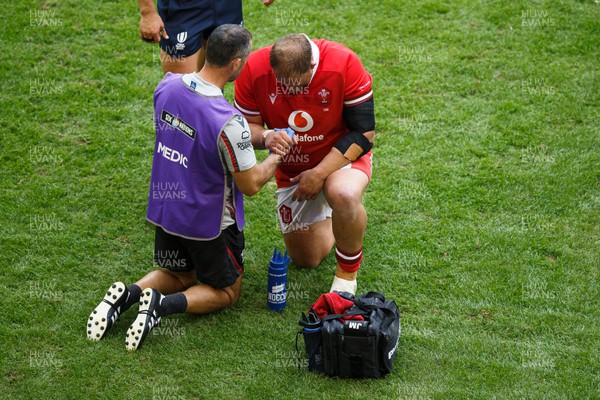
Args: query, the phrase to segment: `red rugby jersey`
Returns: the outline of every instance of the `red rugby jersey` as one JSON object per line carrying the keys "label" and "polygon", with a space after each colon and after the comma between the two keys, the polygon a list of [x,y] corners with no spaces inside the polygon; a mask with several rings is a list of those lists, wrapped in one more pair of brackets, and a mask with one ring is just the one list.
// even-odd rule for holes
{"label": "red rugby jersey", "polygon": [[289,179],[306,170],[315,167],[330,151],[333,146],[348,130],[342,118],[343,108],[360,104],[372,97],[372,77],[365,69],[356,54],[343,45],[322,39],[311,41],[313,56],[313,62],[317,62],[311,82],[297,94],[292,94],[288,88],[276,79],[269,62],[269,54],[272,46],[260,49],[252,53],[239,77],[235,81],[235,106],[248,117],[261,115],[269,129],[291,127],[295,132],[299,142],[283,160],[276,172],[277,183],[279,187],[285,187],[290,185]]}

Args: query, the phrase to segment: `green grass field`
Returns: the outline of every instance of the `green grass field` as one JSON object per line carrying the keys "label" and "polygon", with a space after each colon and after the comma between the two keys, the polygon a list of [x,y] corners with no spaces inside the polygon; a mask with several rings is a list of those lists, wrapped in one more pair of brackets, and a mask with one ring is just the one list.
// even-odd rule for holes
{"label": "green grass field", "polygon": [[244,1],[245,25],[253,32],[255,49],[271,43],[285,33],[300,32],[341,42],[356,51],[375,80],[377,127],[373,180],[365,196],[369,219],[358,291],[379,290],[401,306],[403,331],[393,374],[381,380],[358,381],[326,378],[297,367],[294,344],[298,316],[330,285],[336,258],[330,255],[317,270],[291,269],[288,308],[276,314],[266,308],[267,265],[274,246],[283,248],[274,213],[275,189],[271,182],[255,198],[247,199],[246,268],[242,298],[234,308],[210,316],[179,315],[165,319],[138,352],[126,352],[123,338],[134,312],[126,313],[103,342],[89,342],[85,335],[85,320],[112,281],[133,282],[152,268],[153,228],[144,220],[153,145],[152,94],[162,75],[157,49],[138,40],[139,17],[136,1],[24,1],[2,2],[0,165],[0,293],[0,399],[600,399],[600,314],[598,282],[600,234],[600,3],[592,0],[543,1],[290,1],[280,0],[267,9],[258,0]]}

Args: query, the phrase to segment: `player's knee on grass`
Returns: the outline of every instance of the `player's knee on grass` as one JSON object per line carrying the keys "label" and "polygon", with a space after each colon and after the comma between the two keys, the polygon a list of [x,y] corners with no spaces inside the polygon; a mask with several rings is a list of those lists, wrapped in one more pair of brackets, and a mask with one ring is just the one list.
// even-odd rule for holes
{"label": "player's knee on grass", "polygon": [[198,282],[197,276],[195,271],[181,272],[177,272],[173,271],[165,270],[179,280],[184,289],[183,290],[187,289],[197,284]]}
{"label": "player's knee on grass", "polygon": [[303,254],[305,255],[290,256],[294,264],[301,268],[311,269],[319,266],[324,257],[319,257],[319,255]]}
{"label": "player's knee on grass", "polygon": [[228,304],[224,307],[231,307],[235,305],[238,301],[241,294],[241,284],[239,285],[234,285],[227,287],[221,290],[227,295],[227,296],[229,300]]}

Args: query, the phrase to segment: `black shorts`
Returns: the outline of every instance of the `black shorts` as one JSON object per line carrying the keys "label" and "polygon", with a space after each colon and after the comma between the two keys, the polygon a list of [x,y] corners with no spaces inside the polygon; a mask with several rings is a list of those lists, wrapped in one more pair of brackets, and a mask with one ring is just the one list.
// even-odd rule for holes
{"label": "black shorts", "polygon": [[224,24],[233,24],[242,25],[243,21],[242,6],[242,0],[157,0],[157,7],[158,13],[164,24],[170,39],[161,39],[160,44],[161,49],[171,56],[177,58],[190,56],[200,49],[204,40],[206,40],[215,28]]}
{"label": "black shorts", "polygon": [[165,269],[175,272],[187,272],[195,270],[199,281],[218,289],[222,289],[232,285],[243,272],[243,252],[245,244],[243,231],[239,231],[237,226],[233,224],[221,232],[217,238],[207,241],[193,240],[170,234],[166,232],[160,227],[156,226],[155,240],[154,262]]}

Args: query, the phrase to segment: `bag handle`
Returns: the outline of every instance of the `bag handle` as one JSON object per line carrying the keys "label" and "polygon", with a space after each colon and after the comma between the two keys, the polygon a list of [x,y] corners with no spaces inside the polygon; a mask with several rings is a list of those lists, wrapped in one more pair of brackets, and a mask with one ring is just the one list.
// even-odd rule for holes
{"label": "bag handle", "polygon": [[386,315],[392,318],[396,318],[396,314],[392,308],[388,306],[376,306],[378,307],[367,308],[369,309],[357,308],[359,307],[351,309],[347,312],[342,314],[330,314],[321,318],[322,323],[323,322],[345,317],[352,316],[361,315],[366,318],[371,312],[375,308],[382,310]]}
{"label": "bag handle", "polygon": [[356,306],[366,310],[372,310],[376,308],[381,308],[384,303],[386,302],[385,297],[383,294],[376,292],[369,292],[365,294],[358,297],[353,300]]}
{"label": "bag handle", "polygon": [[384,295],[383,294],[378,292],[371,291],[361,296],[359,296],[359,299],[363,298],[368,299],[375,298],[373,299],[378,299],[385,303],[386,299]]}
{"label": "bag handle", "polygon": [[323,325],[321,321],[315,312],[311,309],[308,314],[308,316],[303,312],[302,311],[302,316],[300,321],[298,323],[300,326],[311,329],[317,328]]}
{"label": "bag handle", "polygon": [[387,305],[384,295],[378,292],[372,292],[372,291],[358,297],[358,298],[350,299],[354,302],[355,306],[345,313],[339,314],[330,314],[325,316],[318,321],[318,318],[312,309],[309,312],[309,318],[313,313],[312,317],[316,317],[317,321],[312,321],[308,318],[305,318],[304,313],[299,325],[308,327],[316,322],[322,324],[323,322],[350,316],[354,316],[358,315],[367,316],[375,309],[380,309],[389,316],[394,318],[396,314],[392,308]]}
{"label": "bag handle", "polygon": [[348,312],[340,314],[330,314],[325,316],[320,320],[323,322],[332,320],[344,317],[360,315],[365,316],[369,314],[369,311],[360,309],[361,308],[353,308],[355,309],[350,309]]}

